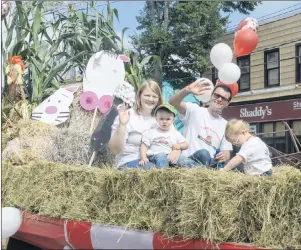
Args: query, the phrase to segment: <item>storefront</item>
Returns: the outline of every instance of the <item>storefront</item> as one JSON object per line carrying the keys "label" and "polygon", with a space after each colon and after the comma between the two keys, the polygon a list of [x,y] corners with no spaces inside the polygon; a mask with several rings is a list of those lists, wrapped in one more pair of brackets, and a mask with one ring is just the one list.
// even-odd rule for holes
{"label": "storefront", "polygon": [[270,102],[266,102],[242,105],[228,107],[223,111],[222,116],[227,120],[235,118],[238,119],[243,119],[249,123],[251,132],[258,134],[265,133],[260,137],[269,145],[284,153],[294,153],[296,150],[290,135],[288,131],[283,131],[287,129],[284,124],[283,121],[288,123],[289,127],[292,128],[299,141],[301,141],[301,97],[296,99]]}

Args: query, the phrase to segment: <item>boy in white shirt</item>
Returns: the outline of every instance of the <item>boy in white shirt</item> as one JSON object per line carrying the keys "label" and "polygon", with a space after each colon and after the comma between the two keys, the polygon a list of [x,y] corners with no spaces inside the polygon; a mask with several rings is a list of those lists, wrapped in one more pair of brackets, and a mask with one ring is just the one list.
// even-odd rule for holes
{"label": "boy in white shirt", "polygon": [[196,162],[190,159],[184,157],[180,157],[176,162],[170,162],[169,155],[172,150],[183,150],[187,149],[189,145],[187,141],[172,125],[175,119],[176,111],[174,107],[167,103],[159,106],[155,111],[155,116],[158,126],[156,129],[151,129],[145,132],[142,137],[142,144],[140,150],[140,154],[141,160],[138,165],[143,165],[149,162],[155,163],[158,168],[168,167],[170,165],[179,165],[186,167],[191,167],[196,165]]}
{"label": "boy in white shirt", "polygon": [[234,145],[241,145],[239,152],[227,163],[225,167],[220,169],[220,171],[228,171],[234,168],[241,163],[244,163],[245,174],[252,175],[261,175],[272,176],[272,163],[269,154],[268,146],[263,142],[260,138],[256,137],[249,133],[249,124],[242,120],[233,119],[228,122],[226,128],[225,135],[226,139]]}

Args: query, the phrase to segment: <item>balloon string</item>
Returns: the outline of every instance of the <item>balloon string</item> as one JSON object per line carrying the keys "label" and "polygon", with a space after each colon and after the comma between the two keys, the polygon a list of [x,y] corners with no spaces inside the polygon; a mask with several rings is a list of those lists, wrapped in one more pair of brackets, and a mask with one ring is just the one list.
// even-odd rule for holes
{"label": "balloon string", "polygon": [[234,62],[237,57],[236,57],[235,53],[233,53],[233,57],[232,62]]}

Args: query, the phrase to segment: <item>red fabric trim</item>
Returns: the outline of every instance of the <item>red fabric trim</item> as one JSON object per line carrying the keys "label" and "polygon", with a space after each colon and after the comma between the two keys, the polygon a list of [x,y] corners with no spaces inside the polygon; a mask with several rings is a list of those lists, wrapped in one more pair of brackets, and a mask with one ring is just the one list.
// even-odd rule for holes
{"label": "red fabric trim", "polygon": [[[43,249],[62,249],[68,244],[65,239],[64,226],[64,220],[30,214],[26,212],[23,212],[23,219],[22,224],[18,232],[13,237]],[[166,249],[221,249],[252,249],[256,250],[261,249],[252,246],[232,243],[210,243],[203,240],[185,240],[181,237],[176,237],[169,241],[163,233],[154,233],[153,240],[153,250]],[[67,221],[66,225],[68,240],[75,249],[93,249],[90,232],[91,231],[92,222],[74,221]]]}
{"label": "red fabric trim", "polygon": [[30,214],[26,212],[23,212],[23,220],[21,226],[19,230],[13,237],[38,247],[45,249],[63,249],[64,246],[67,245],[64,234],[64,221],[62,220],[56,219],[35,215]]}
{"label": "red fabric trim", "polygon": [[75,221],[68,221],[67,224],[68,239],[72,246],[76,249],[93,249],[90,233],[92,224],[91,222]]}

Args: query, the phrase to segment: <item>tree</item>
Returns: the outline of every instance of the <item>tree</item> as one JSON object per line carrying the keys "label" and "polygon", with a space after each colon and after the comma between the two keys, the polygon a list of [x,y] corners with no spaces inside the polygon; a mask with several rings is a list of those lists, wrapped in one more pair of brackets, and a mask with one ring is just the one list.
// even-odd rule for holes
{"label": "tree", "polygon": [[133,46],[139,53],[143,57],[150,55],[160,55],[163,65],[163,79],[169,79],[186,78],[184,79],[176,80],[173,85],[182,85],[195,76],[201,76],[210,66],[208,55],[212,47],[215,40],[225,32],[225,26],[228,21],[228,17],[221,17],[220,12],[222,11],[230,13],[234,11],[238,11],[247,14],[257,6],[258,2],[254,1],[245,2],[245,1],[230,2],[218,1],[198,1],[174,2],[166,0],[164,1],[158,1],[146,2],[144,9],[140,12],[140,16],[136,17],[139,24],[137,29],[142,31],[141,34],[131,36]]}

